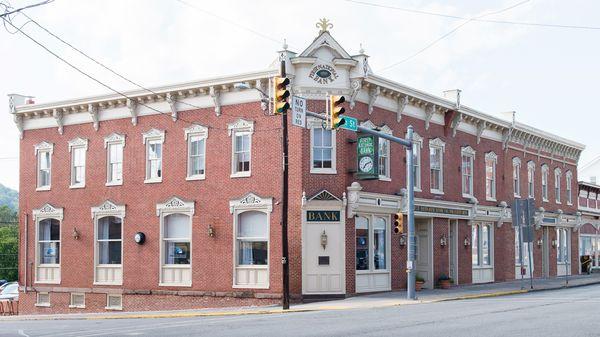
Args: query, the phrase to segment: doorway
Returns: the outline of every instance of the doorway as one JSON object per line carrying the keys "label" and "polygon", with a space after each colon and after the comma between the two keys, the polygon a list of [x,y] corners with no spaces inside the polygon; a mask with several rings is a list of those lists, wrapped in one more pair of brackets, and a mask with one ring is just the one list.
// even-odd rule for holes
{"label": "doorway", "polygon": [[415,219],[416,239],[416,272],[418,276],[422,277],[425,281],[423,288],[427,288],[432,289],[434,285],[432,241],[432,231],[433,219],[429,218],[430,219]]}
{"label": "doorway", "polygon": [[448,245],[449,249],[449,277],[453,280],[454,284],[458,284],[458,244],[457,240],[458,234],[457,236],[458,230],[458,220],[450,220],[449,243]]}

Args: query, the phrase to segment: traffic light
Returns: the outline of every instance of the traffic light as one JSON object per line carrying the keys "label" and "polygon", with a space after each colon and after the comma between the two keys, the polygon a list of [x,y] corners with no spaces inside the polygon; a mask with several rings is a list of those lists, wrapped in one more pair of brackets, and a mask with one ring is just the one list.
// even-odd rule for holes
{"label": "traffic light", "polygon": [[403,232],[403,215],[401,212],[397,212],[399,213],[394,214],[394,233],[398,234],[402,234]]}
{"label": "traffic light", "polygon": [[275,77],[274,80],[273,94],[274,108],[274,114],[281,114],[286,113],[289,108],[290,110],[290,105],[287,101],[287,98],[291,95],[287,87],[291,81],[287,78],[283,77]]}
{"label": "traffic light", "polygon": [[345,120],[341,115],[345,113],[345,108],[340,105],[345,102],[345,96],[340,96],[330,95],[329,100],[330,107],[329,111],[330,117],[330,129],[336,129],[345,124]]}

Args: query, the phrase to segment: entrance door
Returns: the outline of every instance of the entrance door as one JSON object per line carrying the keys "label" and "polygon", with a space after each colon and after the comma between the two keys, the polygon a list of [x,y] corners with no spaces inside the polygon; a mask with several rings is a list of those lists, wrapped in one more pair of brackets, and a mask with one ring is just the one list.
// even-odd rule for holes
{"label": "entrance door", "polygon": [[451,220],[450,224],[449,241],[449,260],[450,258],[449,265],[449,276],[451,277],[455,284],[458,284],[458,277],[457,244],[457,232],[458,220]]}
{"label": "entrance door", "polygon": [[303,233],[303,294],[311,295],[326,294],[345,294],[345,264],[344,255],[345,245],[344,226],[345,222],[341,219],[337,222],[305,222]]}
{"label": "entrance door", "polygon": [[434,284],[433,275],[433,260],[431,227],[432,219],[419,219],[415,221],[416,229],[416,250],[417,254],[416,259],[416,273],[425,280],[424,288],[433,288]]}
{"label": "entrance door", "polygon": [[557,255],[557,276],[563,276],[569,274],[570,276],[570,233],[569,229],[565,228],[556,228],[556,237],[557,245],[556,249]]}
{"label": "entrance door", "polygon": [[[523,242],[522,248],[519,247],[520,239],[520,232],[519,228],[515,228],[515,279],[528,278],[530,277],[530,266],[535,266],[530,261],[529,253],[531,245],[527,242]],[[520,250],[518,249],[522,249],[523,262],[520,257]],[[532,259],[533,259],[533,254],[531,255]]]}
{"label": "entrance door", "polygon": [[549,250],[549,243],[550,245],[549,236],[549,228],[545,226],[543,227],[542,228],[543,232],[542,241],[542,266],[543,270],[542,270],[544,279],[545,278],[549,278],[550,273],[549,272],[549,257],[550,259]]}
{"label": "entrance door", "polygon": [[356,280],[355,285],[357,293],[365,292],[386,291],[391,290],[390,235],[390,226],[389,215],[360,215],[355,218],[355,234],[356,246],[355,250],[356,264]]}

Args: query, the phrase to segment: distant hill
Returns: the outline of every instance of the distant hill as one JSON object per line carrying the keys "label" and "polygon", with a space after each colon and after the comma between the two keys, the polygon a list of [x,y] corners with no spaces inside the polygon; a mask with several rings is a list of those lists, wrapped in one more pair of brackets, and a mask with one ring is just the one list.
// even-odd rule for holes
{"label": "distant hill", "polygon": [[18,196],[19,196],[17,191],[0,184],[0,206],[5,205],[9,207],[14,211],[18,211]]}

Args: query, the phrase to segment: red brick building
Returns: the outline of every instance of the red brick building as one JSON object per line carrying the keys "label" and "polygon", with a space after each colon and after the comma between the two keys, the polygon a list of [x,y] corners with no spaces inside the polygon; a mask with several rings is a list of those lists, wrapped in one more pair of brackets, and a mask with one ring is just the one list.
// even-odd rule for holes
{"label": "red brick building", "polygon": [[[273,303],[281,299],[281,116],[271,116],[259,90],[267,91],[278,69],[270,68],[263,71],[137,91],[51,103],[17,105],[12,112],[21,134],[20,208],[21,212],[21,313],[167,309]],[[509,122],[460,104],[460,90],[446,92],[443,99],[373,74],[364,51],[350,56],[325,28],[303,52],[282,51],[294,94],[307,98],[309,111],[324,111],[326,94],[344,94],[348,100],[347,115],[358,118],[363,124],[403,138],[409,125],[416,130],[416,223],[418,250],[417,273],[426,280],[425,287],[434,287],[440,275],[449,274],[457,284],[503,281],[520,277],[521,264],[516,257],[516,233],[511,224],[510,204],[515,197],[536,198],[536,242],[532,245],[534,277],[553,277],[578,270],[577,209],[577,161],[584,146],[520,123]],[[404,148],[381,140],[379,147],[379,180],[357,180],[355,132],[324,130],[321,121],[308,118],[306,128],[290,127],[290,201],[289,226],[291,291],[295,300],[308,296],[343,296],[376,291],[387,291],[406,288],[406,238],[392,232],[392,214],[405,210],[406,161]],[[526,270],[532,265],[528,257],[522,265]]]}

